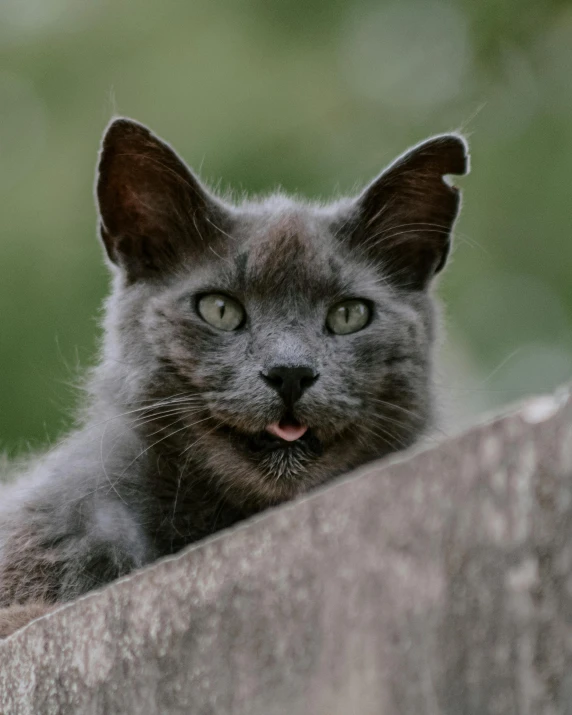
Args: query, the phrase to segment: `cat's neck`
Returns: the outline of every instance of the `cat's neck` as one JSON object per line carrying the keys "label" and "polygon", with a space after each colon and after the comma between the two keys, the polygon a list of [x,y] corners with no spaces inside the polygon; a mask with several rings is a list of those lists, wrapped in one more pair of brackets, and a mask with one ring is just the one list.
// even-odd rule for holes
{"label": "cat's neck", "polygon": [[190,451],[181,459],[182,442],[177,437],[175,426],[166,427],[173,420],[171,415],[164,423],[155,423],[157,413],[136,407],[128,409],[110,398],[110,391],[100,390],[88,409],[82,439],[105,477],[99,479],[111,497],[116,496],[141,515],[149,535],[161,555],[176,552],[188,544],[228,527],[259,510],[255,504],[237,506],[230,502],[218,488],[213,476],[203,462]]}

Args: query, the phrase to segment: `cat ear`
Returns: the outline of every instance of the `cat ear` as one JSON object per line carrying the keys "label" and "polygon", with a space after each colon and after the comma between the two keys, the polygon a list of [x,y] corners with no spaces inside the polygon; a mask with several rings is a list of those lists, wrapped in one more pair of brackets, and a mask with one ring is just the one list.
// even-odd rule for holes
{"label": "cat ear", "polygon": [[195,254],[203,250],[213,223],[217,225],[223,207],[212,197],[171,148],[145,127],[129,119],[120,118],[112,121],[104,135],[100,155],[96,190],[100,214],[100,233],[109,258],[123,269],[131,281],[152,276],[176,267],[183,256]]}
{"label": "cat ear", "polygon": [[358,245],[376,260],[381,261],[387,266],[390,280],[406,289],[421,290],[427,286],[433,276],[444,267],[450,247],[452,229],[460,207],[460,191],[445,181],[444,177],[449,174],[464,175],[469,171],[468,145],[460,135],[448,134],[432,138],[414,147],[400,157],[369,185],[357,200],[358,224],[351,243]]}

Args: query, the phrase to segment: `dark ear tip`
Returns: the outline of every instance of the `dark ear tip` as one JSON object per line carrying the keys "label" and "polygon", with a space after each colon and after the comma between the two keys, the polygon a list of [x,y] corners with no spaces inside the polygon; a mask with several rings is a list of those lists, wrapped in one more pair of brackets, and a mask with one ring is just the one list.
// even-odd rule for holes
{"label": "dark ear tip", "polygon": [[152,135],[149,129],[135,120],[125,117],[115,117],[109,123],[104,131],[102,145],[103,149],[107,149],[119,141],[131,138],[148,138]]}
{"label": "dark ear tip", "polygon": [[396,160],[389,168],[389,172],[399,171],[405,168],[433,172],[442,176],[449,175],[464,175],[468,173],[470,164],[468,145],[464,137],[456,133],[449,133],[432,137],[416,145]]}
{"label": "dark ear tip", "polygon": [[453,133],[443,136],[444,145],[444,149],[448,159],[454,167],[449,172],[457,175],[465,175],[469,173],[470,169],[470,159],[469,148],[467,140],[460,134]]}
{"label": "dark ear tip", "polygon": [[431,157],[437,164],[439,170],[442,174],[465,175],[470,171],[470,160],[469,147],[467,141],[461,134],[454,133],[450,133],[436,136],[424,142],[414,150]]}

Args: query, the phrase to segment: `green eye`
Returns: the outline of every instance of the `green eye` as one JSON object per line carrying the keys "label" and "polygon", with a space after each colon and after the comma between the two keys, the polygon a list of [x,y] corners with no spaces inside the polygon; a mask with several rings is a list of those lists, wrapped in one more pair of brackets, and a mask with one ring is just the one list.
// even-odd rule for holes
{"label": "green eye", "polygon": [[239,302],[225,295],[213,293],[202,296],[199,301],[197,307],[200,316],[209,324],[221,330],[227,331],[231,331],[235,330],[241,326],[245,318],[245,313],[244,309]]}
{"label": "green eye", "polygon": [[348,334],[356,332],[362,329],[368,324],[371,312],[370,308],[366,302],[354,299],[342,302],[334,306],[329,310],[326,321],[327,326],[331,332],[340,335]]}

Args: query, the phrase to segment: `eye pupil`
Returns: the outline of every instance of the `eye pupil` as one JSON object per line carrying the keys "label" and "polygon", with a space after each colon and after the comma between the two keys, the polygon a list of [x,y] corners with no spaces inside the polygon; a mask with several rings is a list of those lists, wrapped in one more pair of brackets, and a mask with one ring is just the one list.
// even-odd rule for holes
{"label": "eye pupil", "polygon": [[370,318],[371,311],[368,303],[358,299],[351,299],[339,303],[331,308],[327,315],[326,324],[331,333],[340,335],[344,335],[356,332],[366,327]]}
{"label": "eye pupil", "polygon": [[236,330],[243,324],[245,317],[245,311],[241,304],[236,300],[227,296],[216,294],[209,294],[201,296],[197,304],[197,312],[204,321],[210,325],[220,330],[227,331],[232,331]]}

